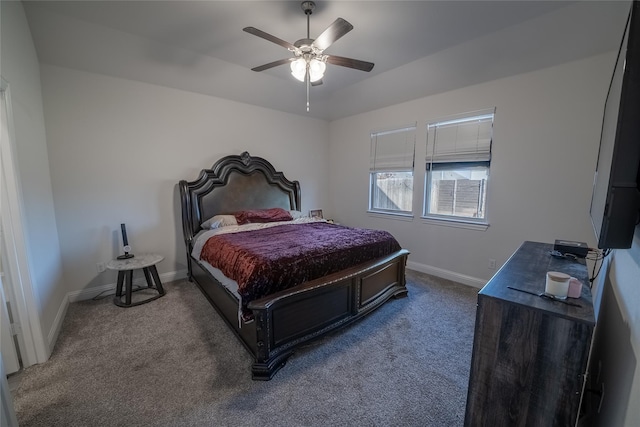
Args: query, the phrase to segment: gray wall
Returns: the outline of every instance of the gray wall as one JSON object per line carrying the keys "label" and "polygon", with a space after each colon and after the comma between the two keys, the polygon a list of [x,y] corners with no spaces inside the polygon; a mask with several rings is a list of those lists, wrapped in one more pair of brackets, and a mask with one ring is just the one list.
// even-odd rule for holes
{"label": "gray wall", "polygon": [[589,371],[590,388],[598,392],[604,392],[601,404],[599,396],[592,394],[587,396],[600,407],[600,412],[594,411],[593,425],[602,426],[611,426],[622,425],[631,427],[640,425],[640,348],[640,226],[637,226],[632,247],[627,250],[615,250],[604,265],[602,276],[596,283],[593,290],[599,311]]}
{"label": "gray wall", "polygon": [[[524,240],[550,241],[559,238],[595,243],[588,212],[599,139],[602,111],[614,58],[611,53],[534,72],[501,79],[330,122],[330,195],[336,219],[347,224],[388,229],[394,233],[411,253],[411,266],[427,272],[449,275],[451,279],[482,286],[496,270],[489,270],[489,259],[495,259],[500,266]],[[449,115],[496,107],[490,176],[488,181],[487,216],[490,227],[485,231],[433,224],[419,218],[422,212],[425,168],[427,123]],[[367,213],[368,201],[369,135],[372,130],[391,127],[417,121],[414,181],[413,219],[384,217]]]}
{"label": "gray wall", "polygon": [[57,331],[55,325],[63,315],[67,290],[63,277],[62,261],[53,198],[41,91],[39,63],[21,3],[1,1],[0,5],[1,11],[1,75],[9,84],[13,114],[13,122],[15,134],[17,168],[22,189],[24,222],[27,255],[29,259],[29,270],[41,323],[41,327],[45,340],[50,339],[49,352],[53,347]]}
{"label": "gray wall", "polygon": [[43,64],[41,69],[46,126],[56,217],[67,287],[72,300],[90,297],[116,283],[114,271],[97,272],[97,263],[109,261],[122,252],[120,224],[126,222],[128,238],[133,253],[156,252],[166,257],[157,267],[164,281],[185,276],[186,263],[177,184],[180,179],[195,180],[202,168],[210,168],[219,157],[246,151],[269,160],[289,178],[299,180],[302,188],[302,208],[306,211],[327,206],[328,134],[327,122],[169,88]]}

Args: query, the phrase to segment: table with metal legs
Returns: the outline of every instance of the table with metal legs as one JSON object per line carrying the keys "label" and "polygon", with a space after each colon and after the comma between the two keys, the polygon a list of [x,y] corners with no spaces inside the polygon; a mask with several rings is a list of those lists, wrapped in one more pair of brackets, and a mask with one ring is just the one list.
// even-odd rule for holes
{"label": "table with metal legs", "polygon": [[[114,304],[123,307],[130,307],[140,305],[157,299],[165,295],[156,267],[156,264],[163,260],[163,256],[156,254],[142,254],[126,259],[115,259],[108,262],[106,266],[109,269],[118,271],[118,275],[116,289],[116,294],[114,298]],[[145,277],[148,288],[157,290],[158,294],[143,300],[132,302],[132,296],[133,290],[132,286],[133,278],[133,271],[137,269],[142,269]]]}

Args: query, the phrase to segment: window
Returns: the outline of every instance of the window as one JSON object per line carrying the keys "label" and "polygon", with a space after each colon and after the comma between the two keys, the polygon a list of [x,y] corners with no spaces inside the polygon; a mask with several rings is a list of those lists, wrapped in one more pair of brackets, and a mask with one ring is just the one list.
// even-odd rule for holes
{"label": "window", "polygon": [[468,114],[429,124],[427,128],[427,142],[425,199],[424,216],[428,218],[487,224],[486,202],[491,156],[492,134],[494,114],[494,109]]}
{"label": "window", "polygon": [[416,124],[413,125],[371,134],[370,175],[370,186],[369,211],[383,213],[406,214],[412,214],[413,178]]}

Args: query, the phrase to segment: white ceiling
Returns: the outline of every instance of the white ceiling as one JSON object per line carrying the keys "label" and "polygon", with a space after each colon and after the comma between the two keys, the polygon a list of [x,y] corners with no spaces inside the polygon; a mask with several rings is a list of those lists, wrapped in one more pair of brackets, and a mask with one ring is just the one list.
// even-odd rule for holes
{"label": "white ceiling", "polygon": [[292,78],[286,65],[258,73],[251,71],[253,67],[292,56],[285,48],[242,31],[245,26],[253,26],[291,43],[306,36],[306,18],[298,1],[184,1],[23,1],[39,59],[44,63],[181,89],[293,113],[331,120],[485,81],[534,70],[616,49],[619,45],[630,3],[626,1],[562,1],[318,1],[310,22],[310,38],[315,38],[339,16],[350,22],[355,28],[327,49],[326,53],[374,62],[375,68],[369,73],[328,64],[323,85],[310,88],[311,111],[305,112],[305,85]]}

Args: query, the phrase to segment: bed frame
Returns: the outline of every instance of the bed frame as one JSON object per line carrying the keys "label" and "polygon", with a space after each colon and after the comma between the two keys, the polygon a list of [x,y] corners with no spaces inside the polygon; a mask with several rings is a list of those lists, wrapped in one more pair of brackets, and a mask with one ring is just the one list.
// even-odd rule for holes
{"label": "bed frame", "polygon": [[406,296],[405,267],[409,252],[403,249],[383,258],[358,265],[251,302],[248,307],[254,313],[254,321],[238,325],[238,299],[214,278],[205,266],[191,256],[195,236],[201,229],[199,223],[217,214],[228,214],[246,209],[256,209],[277,207],[300,210],[300,186],[298,181],[290,181],[263,158],[250,156],[247,151],[239,155],[233,155],[222,158],[209,169],[202,170],[197,180],[189,182],[185,180],[179,182],[182,210],[182,222],[186,248],[189,280],[195,282],[254,358],[251,377],[255,380],[269,380],[285,363],[296,347],[355,321],[378,307],[391,298]]}

